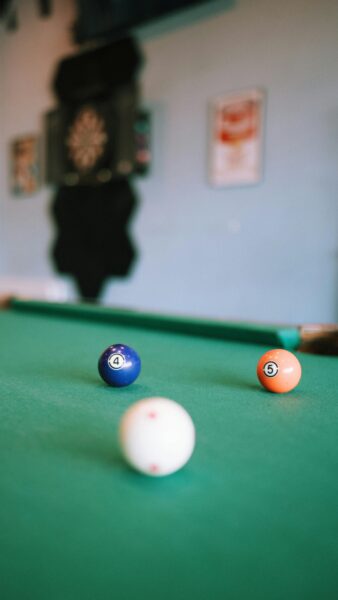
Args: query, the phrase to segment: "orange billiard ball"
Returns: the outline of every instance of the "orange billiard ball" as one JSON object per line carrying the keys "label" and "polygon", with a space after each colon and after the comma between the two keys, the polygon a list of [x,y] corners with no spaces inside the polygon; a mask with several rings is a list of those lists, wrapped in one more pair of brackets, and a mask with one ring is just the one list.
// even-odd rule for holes
{"label": "orange billiard ball", "polygon": [[260,382],[267,390],[276,393],[285,393],[290,391],[296,387],[300,380],[302,372],[300,362],[293,353],[283,349],[275,349],[267,352],[261,357],[257,365],[257,375]]}

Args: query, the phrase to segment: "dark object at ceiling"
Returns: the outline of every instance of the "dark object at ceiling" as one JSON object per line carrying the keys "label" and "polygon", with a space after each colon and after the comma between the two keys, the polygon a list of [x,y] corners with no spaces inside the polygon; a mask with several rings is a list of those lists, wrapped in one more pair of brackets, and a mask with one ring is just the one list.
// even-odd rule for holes
{"label": "dark object at ceiling", "polygon": [[18,26],[18,20],[17,9],[15,3],[11,0],[0,0],[0,21],[3,22],[7,30],[11,31],[15,31]]}
{"label": "dark object at ceiling", "polygon": [[0,18],[2,19],[6,13],[7,13],[10,8],[11,3],[12,5],[12,0],[0,0]]}
{"label": "dark object at ceiling", "polygon": [[52,11],[52,4],[51,0],[38,0],[38,4],[40,13],[40,15],[44,17],[49,16],[51,15]]}
{"label": "dark object at ceiling", "polygon": [[98,298],[107,279],[111,277],[124,277],[129,274],[136,255],[135,251],[127,230],[128,224],[137,204],[136,198],[130,184],[125,180],[120,180],[95,188],[84,186],[75,188],[61,187],[58,191],[53,203],[52,212],[57,230],[57,235],[52,251],[52,257],[58,272],[72,275],[76,282],[82,298],[86,300],[94,300]]}
{"label": "dark object at ceiling", "polygon": [[76,42],[81,43],[85,41],[96,39],[108,39],[115,36],[136,26],[181,9],[213,1],[211,0],[76,0],[78,12],[78,16],[74,26],[74,38]]}
{"label": "dark object at ceiling", "polygon": [[[13,31],[18,28],[18,12],[17,3],[13,0],[0,0],[0,21],[4,22],[7,30]],[[52,0],[37,0],[37,4],[39,15],[43,17],[49,17],[52,13]]]}
{"label": "dark object at ceiling", "polygon": [[[40,16],[49,16],[52,11],[52,0],[37,0],[37,4],[39,9]],[[9,11],[14,8],[17,3],[12,0],[0,0],[0,19]]]}

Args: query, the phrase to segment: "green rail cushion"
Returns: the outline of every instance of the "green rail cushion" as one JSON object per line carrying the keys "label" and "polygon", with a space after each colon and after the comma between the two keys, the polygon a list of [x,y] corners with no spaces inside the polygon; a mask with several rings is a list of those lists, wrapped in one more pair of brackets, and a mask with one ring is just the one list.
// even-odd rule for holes
{"label": "green rail cushion", "polygon": [[300,344],[300,334],[297,327],[279,327],[261,324],[240,322],[230,322],[219,320],[211,320],[160,314],[156,314],[82,304],[58,303],[53,303],[37,301],[28,301],[13,299],[11,303],[12,308],[19,311],[39,313],[57,316],[91,320],[149,329],[167,331],[247,343],[260,344],[292,350],[296,350]]}

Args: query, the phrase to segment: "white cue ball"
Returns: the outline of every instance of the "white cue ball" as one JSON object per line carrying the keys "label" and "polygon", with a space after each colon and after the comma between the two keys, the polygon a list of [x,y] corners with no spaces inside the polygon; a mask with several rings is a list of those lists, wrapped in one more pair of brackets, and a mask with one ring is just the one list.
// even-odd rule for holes
{"label": "white cue ball", "polygon": [[121,420],[119,432],[121,448],[125,458],[130,465],[142,473],[153,476],[164,476],[175,472],[185,465],[191,456],[195,445],[195,428],[191,417],[181,405],[172,400],[159,397],[153,397],[138,401],[125,412]]}

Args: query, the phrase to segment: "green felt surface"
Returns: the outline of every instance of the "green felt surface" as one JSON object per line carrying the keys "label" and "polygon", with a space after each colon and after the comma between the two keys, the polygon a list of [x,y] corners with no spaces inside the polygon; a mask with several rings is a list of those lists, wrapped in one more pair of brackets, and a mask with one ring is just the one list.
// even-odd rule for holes
{"label": "green felt surface", "polygon": [[[287,395],[272,395],[260,388],[255,375],[256,362],[267,347],[200,336],[159,331],[96,320],[9,310],[0,312],[0,600],[124,600],[319,599],[338,598],[338,459],[337,436],[338,408],[338,358],[300,355],[304,375],[298,389]],[[189,411],[196,425],[197,445],[190,463],[180,472],[164,479],[145,478],[129,469],[121,459],[116,437],[119,418],[132,401],[157,394],[175,399]],[[124,342],[138,349],[143,363],[142,374],[133,386],[118,390],[107,387],[98,377],[96,366],[99,353],[112,342]]]}

